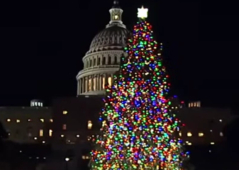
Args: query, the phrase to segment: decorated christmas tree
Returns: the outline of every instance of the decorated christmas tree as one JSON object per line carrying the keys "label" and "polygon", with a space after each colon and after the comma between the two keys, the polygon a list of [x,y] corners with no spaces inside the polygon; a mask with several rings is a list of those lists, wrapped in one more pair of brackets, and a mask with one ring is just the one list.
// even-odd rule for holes
{"label": "decorated christmas tree", "polygon": [[152,26],[146,21],[148,9],[141,8],[138,12],[139,21],[134,27],[133,36],[128,40],[126,49],[127,57],[122,57],[119,74],[115,76],[113,85],[106,88],[107,95],[104,100],[105,104],[100,115],[100,121],[102,121],[101,135],[93,140],[96,145],[95,149],[91,152],[91,161],[90,165],[92,170],[178,170],[182,170],[182,162],[187,155],[182,150],[182,141],[177,137],[176,133],[180,127],[180,121],[169,111],[170,105],[170,101],[168,98],[169,87],[168,78],[165,67],[163,66],[161,54],[162,50],[162,46],[159,47],[153,36]]}

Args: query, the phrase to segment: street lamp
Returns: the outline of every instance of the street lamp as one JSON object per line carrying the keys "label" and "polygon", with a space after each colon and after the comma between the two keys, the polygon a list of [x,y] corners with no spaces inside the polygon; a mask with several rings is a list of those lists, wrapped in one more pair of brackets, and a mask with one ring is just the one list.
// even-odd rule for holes
{"label": "street lamp", "polygon": [[65,158],[66,165],[65,170],[68,170],[68,163],[70,160],[70,158],[68,157]]}

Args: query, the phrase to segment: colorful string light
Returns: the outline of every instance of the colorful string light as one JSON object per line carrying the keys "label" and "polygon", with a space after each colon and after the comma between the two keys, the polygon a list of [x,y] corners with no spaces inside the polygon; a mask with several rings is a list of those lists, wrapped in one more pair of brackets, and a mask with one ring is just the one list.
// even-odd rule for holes
{"label": "colorful string light", "polygon": [[165,67],[162,64],[162,59],[161,55],[162,49],[162,45],[158,50],[157,43],[153,37],[152,26],[142,18],[134,27],[133,37],[129,39],[125,50],[129,55],[122,58],[119,74],[114,77],[114,83],[112,87],[106,87],[107,97],[104,99],[105,105],[100,115],[100,121],[102,121],[101,135],[94,140],[96,147],[91,153],[91,169],[96,170],[183,170],[182,165],[183,159],[188,156],[182,150],[182,142],[175,134],[180,126],[180,122],[173,114],[169,112],[170,105],[170,101],[167,97],[170,85],[167,81],[168,77]]}

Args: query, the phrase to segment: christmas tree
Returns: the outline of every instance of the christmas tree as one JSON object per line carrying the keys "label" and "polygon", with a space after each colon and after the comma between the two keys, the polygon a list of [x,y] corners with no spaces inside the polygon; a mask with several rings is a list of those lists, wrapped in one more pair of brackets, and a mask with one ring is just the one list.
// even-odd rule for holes
{"label": "christmas tree", "polygon": [[147,9],[141,8],[138,12],[139,22],[135,25],[132,38],[128,40],[127,47],[124,48],[128,55],[127,57],[122,57],[119,74],[115,76],[113,86],[106,88],[107,96],[104,100],[105,104],[100,116],[102,123],[101,134],[94,141],[97,147],[91,153],[91,169],[94,170],[169,170],[182,170],[182,161],[188,155],[182,152],[182,142],[175,134],[180,126],[180,122],[173,114],[169,112],[170,105],[170,101],[167,97],[169,89],[168,76],[162,62],[161,51],[162,53],[162,46],[158,49],[158,45],[153,36],[152,26],[146,21],[147,15]]}

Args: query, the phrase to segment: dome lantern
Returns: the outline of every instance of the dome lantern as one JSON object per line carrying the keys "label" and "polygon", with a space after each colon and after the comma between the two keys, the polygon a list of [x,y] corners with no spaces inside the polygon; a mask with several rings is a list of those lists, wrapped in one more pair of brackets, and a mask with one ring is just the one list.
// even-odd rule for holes
{"label": "dome lantern", "polygon": [[114,0],[113,5],[113,7],[109,10],[111,19],[109,24],[106,27],[106,28],[117,25],[117,26],[125,28],[127,27],[123,24],[122,19],[122,15],[123,11],[120,7],[119,5],[119,1],[118,0]]}

